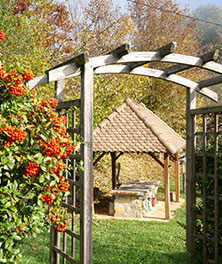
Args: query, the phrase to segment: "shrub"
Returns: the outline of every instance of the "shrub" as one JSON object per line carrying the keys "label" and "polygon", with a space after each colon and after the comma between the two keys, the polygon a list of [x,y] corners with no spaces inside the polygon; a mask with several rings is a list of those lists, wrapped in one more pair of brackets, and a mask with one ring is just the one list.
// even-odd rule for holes
{"label": "shrub", "polygon": [[[63,162],[73,151],[75,147],[72,141],[66,133],[66,119],[55,111],[58,102],[54,99],[50,99],[44,100],[38,97],[37,93],[28,89],[25,83],[33,78],[33,72],[29,69],[25,69],[21,66],[17,69],[14,68],[6,70],[2,64],[0,64],[0,90],[1,94],[0,103],[0,210],[0,263],[18,263],[21,256],[15,249],[16,243],[26,236],[38,232],[46,224],[51,223],[55,229],[61,232],[67,229],[68,222],[66,209],[62,207],[62,202],[69,193],[69,182],[65,179],[64,175],[67,165]],[[0,42],[4,40],[5,36],[4,32],[0,30]]]}

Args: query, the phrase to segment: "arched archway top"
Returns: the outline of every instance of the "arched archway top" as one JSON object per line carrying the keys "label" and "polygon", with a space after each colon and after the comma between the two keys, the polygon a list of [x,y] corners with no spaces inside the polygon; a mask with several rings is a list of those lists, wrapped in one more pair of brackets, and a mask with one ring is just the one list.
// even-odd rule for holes
{"label": "arched archway top", "polygon": [[[68,60],[46,71],[46,75],[36,78],[28,83],[30,87],[34,87],[48,83],[53,81],[57,81],[73,77],[80,75],[83,65],[90,64],[94,74],[131,74],[148,76],[164,80],[181,85],[196,91],[203,95],[217,102],[217,94],[208,88],[209,87],[216,84],[222,83],[222,65],[217,62],[219,55],[219,50],[214,50],[198,57],[174,53],[176,47],[176,43],[172,42],[154,51],[131,52],[129,44],[125,44],[113,50],[108,54],[90,58],[84,53]],[[177,73],[194,67],[196,67],[210,71],[219,74],[216,76],[196,82],[180,76]],[[169,63],[174,64],[171,66],[161,70],[153,68],[149,68],[142,66],[150,62]]]}

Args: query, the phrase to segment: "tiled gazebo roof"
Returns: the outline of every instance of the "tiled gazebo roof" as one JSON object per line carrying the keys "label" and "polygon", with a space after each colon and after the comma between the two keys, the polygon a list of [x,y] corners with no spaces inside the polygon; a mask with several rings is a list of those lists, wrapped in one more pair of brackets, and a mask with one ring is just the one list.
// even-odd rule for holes
{"label": "tiled gazebo roof", "polygon": [[174,154],[178,151],[182,150],[185,146],[185,140],[157,116],[142,104],[135,103],[130,99],[128,99],[119,107],[94,130],[93,135],[93,152],[139,152],[146,153],[150,152],[155,153],[164,153],[168,151],[172,154]]}

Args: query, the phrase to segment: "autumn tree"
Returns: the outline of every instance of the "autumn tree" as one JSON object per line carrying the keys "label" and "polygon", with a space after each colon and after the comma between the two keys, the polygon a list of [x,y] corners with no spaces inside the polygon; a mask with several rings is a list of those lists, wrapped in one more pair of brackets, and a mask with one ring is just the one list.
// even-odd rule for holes
{"label": "autumn tree", "polygon": [[[198,38],[199,30],[196,21],[186,19],[184,16],[189,15],[189,11],[187,8],[181,9],[177,2],[170,0],[139,0],[137,1],[129,1],[129,5],[128,9],[130,13],[133,24],[138,30],[134,31],[133,42],[134,47],[139,51],[152,51],[173,41],[177,42],[177,47],[176,52],[188,55],[198,55],[200,51],[200,43]],[[185,89],[163,81],[145,78],[142,84],[145,90],[143,96],[139,99],[146,104],[146,106],[162,117],[167,123],[171,125],[179,132],[184,134],[185,110]],[[195,72],[192,70],[187,73],[182,73],[183,76],[196,80],[200,77],[200,72]],[[170,66],[165,64],[157,67],[164,68]],[[149,68],[153,66],[153,64],[149,64]]]}
{"label": "autumn tree", "polygon": [[39,75],[53,63],[54,59],[54,54],[58,55],[60,51],[64,53],[66,48],[66,44],[69,40],[70,25],[68,12],[65,5],[59,2],[48,0],[38,0],[34,1],[28,0],[0,0],[1,7],[0,14],[0,25],[8,37],[7,36],[1,56],[5,58],[5,64],[15,65],[17,61],[23,63],[27,66],[32,68],[34,72]]}
{"label": "autumn tree", "polygon": [[[131,34],[134,29],[130,17],[126,14],[122,14],[119,7],[114,5],[113,0],[91,0],[86,6],[80,1],[73,1],[69,6],[71,16],[74,30],[72,36],[73,39],[71,56],[77,55],[85,51],[90,57],[106,54],[115,48],[127,42],[129,42]],[[101,75],[99,76],[94,76],[94,126],[98,124],[128,97],[134,98],[141,95],[141,91],[137,91],[133,76]],[[78,83],[74,80],[70,80],[66,87],[68,95],[71,98],[79,93],[79,88]]]}

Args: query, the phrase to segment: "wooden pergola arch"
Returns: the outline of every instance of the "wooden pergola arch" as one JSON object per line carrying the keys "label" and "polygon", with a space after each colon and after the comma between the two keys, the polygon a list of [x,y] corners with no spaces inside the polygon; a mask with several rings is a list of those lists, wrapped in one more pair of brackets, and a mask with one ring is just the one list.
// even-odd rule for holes
{"label": "wooden pergola arch", "polygon": [[[28,83],[30,87],[34,87],[46,84],[55,81],[56,94],[58,101],[64,101],[64,89],[65,79],[77,76],[81,76],[82,85],[81,92],[81,111],[82,127],[80,128],[83,141],[80,152],[84,167],[82,178],[82,190],[80,214],[82,214],[81,218],[80,247],[80,262],[75,261],[56,246],[50,248],[57,254],[59,254],[73,263],[81,263],[88,264],[92,263],[92,171],[93,157],[92,153],[93,127],[93,74],[129,74],[140,75],[157,78],[181,85],[186,88],[186,109],[187,123],[186,127],[187,139],[186,147],[187,169],[187,246],[188,252],[191,252],[192,243],[190,234],[192,234],[192,218],[188,218],[192,213],[192,202],[193,196],[192,189],[188,187],[191,186],[193,182],[191,170],[192,148],[191,149],[192,139],[191,140],[192,133],[191,110],[196,108],[196,92],[197,92],[217,102],[217,94],[207,88],[213,85],[222,83],[222,65],[216,62],[219,56],[218,50],[209,52],[200,56],[190,56],[174,53],[177,44],[173,42],[154,51],[140,52],[130,52],[130,47],[126,44],[118,48],[113,50],[108,54],[96,57],[88,58],[85,53],[72,58],[46,71],[45,75],[36,78]],[[178,73],[194,67],[208,70],[217,74],[216,76],[195,82],[189,79],[180,76]],[[153,68],[144,67],[143,65],[151,62],[170,63],[174,65],[161,70]],[[59,263],[52,258],[51,263]],[[188,257],[188,263],[191,263],[189,256]],[[70,103],[64,103],[65,106]]]}

